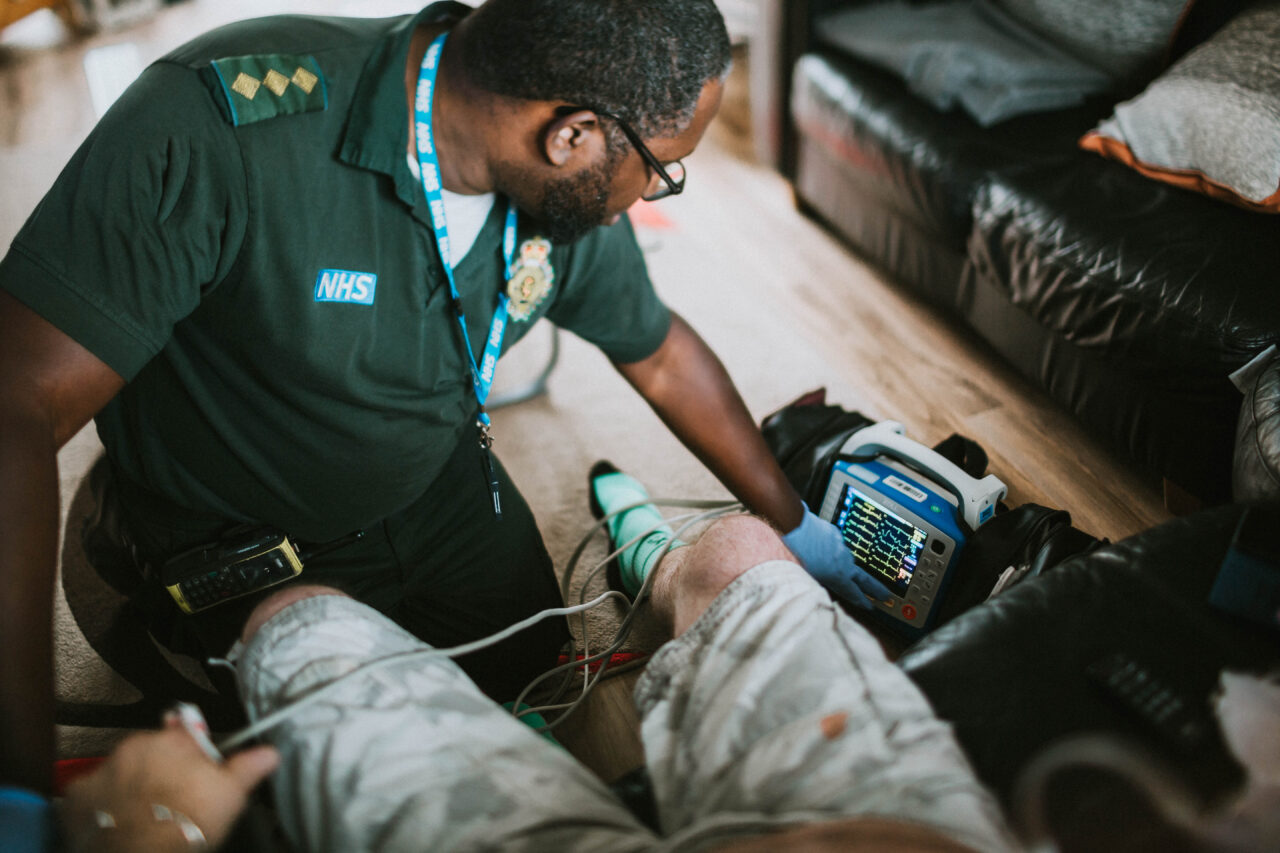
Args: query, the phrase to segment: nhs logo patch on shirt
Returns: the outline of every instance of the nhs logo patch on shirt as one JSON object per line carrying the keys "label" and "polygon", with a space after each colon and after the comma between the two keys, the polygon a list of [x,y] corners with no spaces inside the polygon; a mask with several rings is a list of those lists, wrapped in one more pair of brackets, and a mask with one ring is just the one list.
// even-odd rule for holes
{"label": "nhs logo patch on shirt", "polygon": [[319,271],[315,287],[315,301],[372,305],[375,298],[377,275],[373,273],[330,269]]}

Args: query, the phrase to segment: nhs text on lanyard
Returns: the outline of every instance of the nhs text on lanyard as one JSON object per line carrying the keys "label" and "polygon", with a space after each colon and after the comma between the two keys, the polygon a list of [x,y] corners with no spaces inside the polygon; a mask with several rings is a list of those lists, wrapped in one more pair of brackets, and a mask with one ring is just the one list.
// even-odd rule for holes
{"label": "nhs text on lanyard", "polygon": [[[432,132],[432,101],[441,54],[447,37],[446,33],[437,37],[426,52],[420,69],[415,98],[415,136],[420,173],[439,251],[448,281],[452,303],[462,336],[462,346],[467,358],[479,407],[477,425],[495,517],[501,520],[501,505],[491,448],[493,442],[490,420],[484,406],[491,388],[508,317],[508,296],[501,292],[480,363],[476,362],[454,276],[444,204],[441,189],[439,165]],[[517,240],[517,212],[514,203],[509,200],[504,231],[503,248],[506,277],[511,275]]]}

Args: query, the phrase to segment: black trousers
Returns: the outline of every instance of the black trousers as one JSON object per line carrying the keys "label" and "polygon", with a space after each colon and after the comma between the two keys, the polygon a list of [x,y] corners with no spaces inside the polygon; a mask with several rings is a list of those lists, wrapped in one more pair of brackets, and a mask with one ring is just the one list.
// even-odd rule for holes
{"label": "black trousers", "polygon": [[[302,574],[294,581],[332,585],[377,609],[433,647],[448,647],[485,637],[541,610],[563,606],[552,564],[529,507],[501,465],[497,465],[503,511],[502,521],[494,520],[486,482],[481,474],[481,452],[474,442],[464,441],[426,492],[411,505],[369,528],[362,540],[307,561]],[[224,655],[240,632],[253,606],[280,586],[191,615],[182,613],[155,579],[133,566],[157,566],[173,555],[217,538],[235,525],[224,520],[158,510],[157,499],[124,480],[104,458],[93,470],[93,486],[100,505],[85,530],[86,552],[98,571],[119,588],[130,585],[131,600],[157,640],[174,651],[203,657]],[[485,693],[498,701],[513,699],[532,679],[555,664],[558,653],[569,638],[567,619],[550,618],[497,645],[456,660]],[[122,580],[121,562],[126,549],[133,578]]]}

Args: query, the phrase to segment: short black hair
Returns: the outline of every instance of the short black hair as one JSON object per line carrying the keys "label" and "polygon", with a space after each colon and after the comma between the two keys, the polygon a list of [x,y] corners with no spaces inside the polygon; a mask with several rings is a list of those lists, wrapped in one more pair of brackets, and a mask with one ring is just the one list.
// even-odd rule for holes
{"label": "short black hair", "polygon": [[630,123],[644,139],[677,135],[689,125],[704,85],[727,74],[731,60],[730,43],[723,18],[713,0],[487,0],[456,29],[466,73],[476,85],[498,95],[529,100],[564,101],[613,113]]}

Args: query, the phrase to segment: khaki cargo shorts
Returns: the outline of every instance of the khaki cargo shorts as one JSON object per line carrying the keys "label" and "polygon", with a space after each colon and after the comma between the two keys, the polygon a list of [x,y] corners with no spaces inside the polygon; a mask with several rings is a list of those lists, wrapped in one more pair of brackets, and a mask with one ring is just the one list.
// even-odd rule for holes
{"label": "khaki cargo shorts", "polygon": [[[602,782],[561,749],[484,697],[450,658],[418,657],[352,676],[268,734],[285,759],[274,780],[278,808],[289,836],[301,849],[327,851],[521,850],[540,851],[702,850],[800,823],[864,816],[921,824],[983,852],[1014,847],[994,800],[975,778],[946,724],[937,720],[916,687],[884,657],[876,640],[832,603],[825,591],[794,563],[760,564],[733,582],[686,633],[655,654],[636,689],[646,756],[659,808],[661,835],[641,825]],[[260,717],[374,660],[429,648],[372,609],[345,597],[327,596],[302,600],[273,617],[237,657],[242,692],[252,718]]]}

